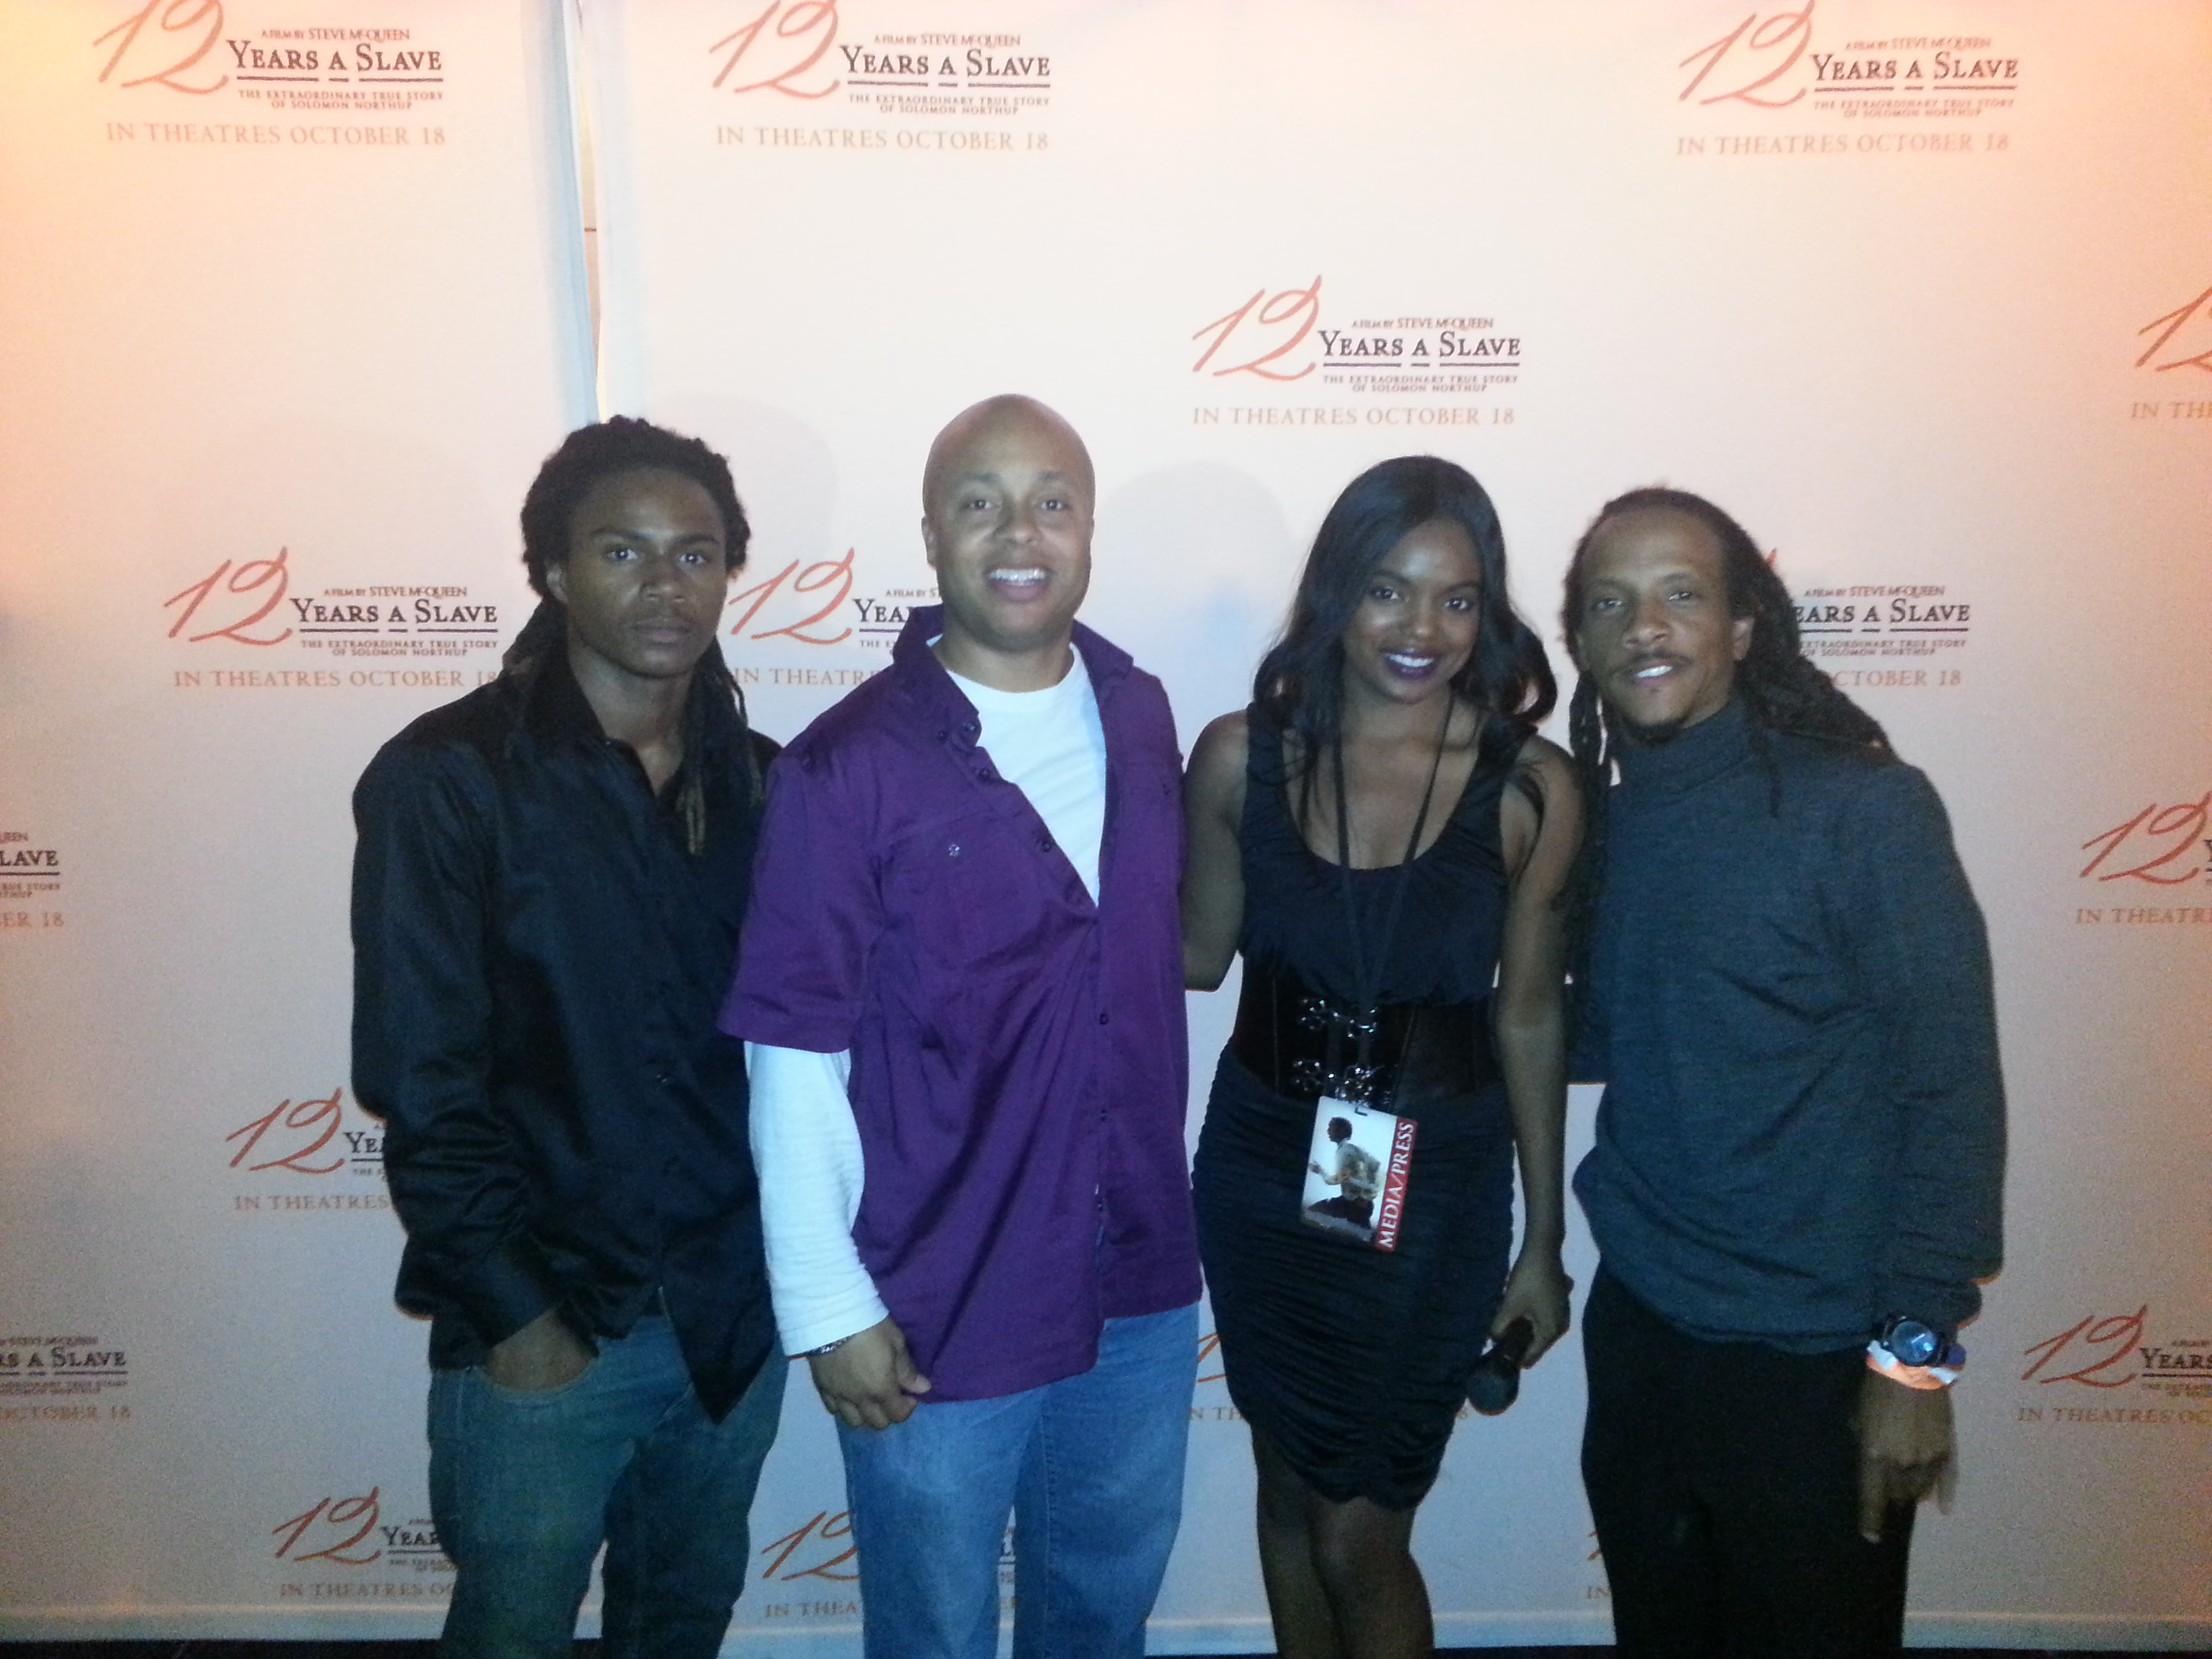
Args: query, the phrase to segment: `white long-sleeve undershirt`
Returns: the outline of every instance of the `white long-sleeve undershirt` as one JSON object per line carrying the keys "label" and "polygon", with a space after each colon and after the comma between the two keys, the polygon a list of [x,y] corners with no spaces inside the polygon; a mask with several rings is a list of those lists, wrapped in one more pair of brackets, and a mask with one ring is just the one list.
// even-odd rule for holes
{"label": "white long-sleeve undershirt", "polygon": [[751,1100],[749,1134],[760,1183],[763,1225],[771,1297],[784,1352],[795,1355],[842,1340],[888,1316],[850,1234],[859,1210],[866,1174],[861,1144],[847,1091],[850,1055],[748,1043],[746,1049]]}
{"label": "white long-sleeve undershirt", "polygon": [[[848,1093],[850,1055],[747,1043],[751,1099],[750,1136],[761,1190],[763,1224],[771,1296],[784,1352],[800,1354],[865,1330],[889,1316],[851,1237],[865,1183],[865,1158]],[[1093,689],[1079,653],[1060,684],[1041,691],[1010,694],[952,676],[979,714],[979,739],[1001,777],[1022,790],[1094,899],[1097,896],[1106,790],[1105,743]]]}

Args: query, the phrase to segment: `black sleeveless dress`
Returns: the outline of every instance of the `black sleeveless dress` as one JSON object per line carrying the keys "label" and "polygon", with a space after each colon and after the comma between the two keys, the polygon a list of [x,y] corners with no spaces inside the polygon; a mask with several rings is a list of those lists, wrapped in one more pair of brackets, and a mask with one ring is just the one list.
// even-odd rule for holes
{"label": "black sleeveless dress", "polygon": [[[1275,1092],[1226,1051],[1217,1071],[1193,1170],[1200,1247],[1231,1396],[1240,1413],[1270,1439],[1308,1485],[1334,1502],[1364,1497],[1393,1510],[1417,1505],[1434,1481],[1472,1369],[1502,1293],[1510,1243],[1513,1145],[1502,1084],[1395,1110],[1418,1118],[1403,1222],[1393,1253],[1348,1242],[1304,1224],[1299,1212],[1316,1111],[1314,1102]],[[1498,816],[1510,765],[1478,766],[1437,841],[1415,860],[1376,998],[1382,1004],[1486,1004],[1494,983],[1507,897]],[[1307,848],[1290,813],[1276,738],[1255,712],[1249,719],[1250,758],[1241,830],[1246,910],[1240,947],[1247,963],[1292,972],[1311,988],[1349,1003],[1358,1000],[1340,872]],[[1352,903],[1370,960],[1380,940],[1400,866],[1352,872]]]}

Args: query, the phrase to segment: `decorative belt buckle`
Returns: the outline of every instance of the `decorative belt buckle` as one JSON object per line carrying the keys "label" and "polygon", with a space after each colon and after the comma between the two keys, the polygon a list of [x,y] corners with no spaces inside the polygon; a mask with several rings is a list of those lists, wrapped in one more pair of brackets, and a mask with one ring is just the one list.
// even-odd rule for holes
{"label": "decorative belt buckle", "polygon": [[1341,1068],[1334,1078],[1330,1093],[1352,1103],[1363,1115],[1375,1104],[1381,1091],[1382,1068],[1374,1065],[1356,1063]]}

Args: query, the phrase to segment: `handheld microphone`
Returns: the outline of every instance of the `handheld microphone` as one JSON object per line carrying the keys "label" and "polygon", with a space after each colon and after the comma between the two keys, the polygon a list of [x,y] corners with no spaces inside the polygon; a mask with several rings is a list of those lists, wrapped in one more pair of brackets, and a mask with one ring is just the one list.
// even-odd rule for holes
{"label": "handheld microphone", "polygon": [[1481,1414],[1495,1416],[1506,1411],[1517,1399],[1523,1360],[1534,1337],[1532,1322],[1526,1316],[1514,1320],[1502,1334],[1492,1340],[1475,1363],[1467,1383],[1468,1402]]}

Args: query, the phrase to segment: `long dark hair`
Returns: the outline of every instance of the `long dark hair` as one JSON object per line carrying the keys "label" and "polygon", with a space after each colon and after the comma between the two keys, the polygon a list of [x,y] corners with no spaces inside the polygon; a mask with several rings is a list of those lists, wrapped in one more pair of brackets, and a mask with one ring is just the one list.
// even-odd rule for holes
{"label": "long dark hair", "polygon": [[[1749,719],[1753,750],[1768,780],[1770,811],[1781,811],[1781,782],[1768,734],[1778,733],[1829,744],[1877,764],[1895,758],[1883,727],[1836,686],[1830,676],[1802,654],[1798,623],[1789,591],[1752,538],[1733,517],[1699,495],[1653,486],[1629,491],[1607,502],[1578,539],[1565,578],[1560,623],[1573,655],[1585,602],[1587,556],[1601,530],[1617,516],[1638,510],[1665,509],[1692,518],[1711,532],[1719,547],[1729,615],[1753,619],[1748,651],[1735,670],[1734,685]],[[1570,702],[1570,742],[1585,803],[1586,833],[1567,891],[1571,961],[1579,979],[1602,865],[1607,795],[1620,736],[1590,674],[1581,671]]]}
{"label": "long dark hair", "polygon": [[1553,708],[1558,691],[1541,641],[1511,608],[1502,534],[1494,507],[1480,483],[1465,469],[1436,456],[1407,456],[1384,461],[1363,472],[1343,490],[1324,519],[1305,564],[1285,628],[1255,674],[1254,701],[1259,716],[1296,742],[1285,747],[1292,771],[1310,782],[1319,756],[1334,750],[1343,730],[1343,640],[1376,568],[1407,534],[1435,521],[1455,523],[1467,533],[1480,567],[1480,592],[1475,647],[1450,686],[1481,712],[1478,759],[1490,762],[1510,755]]}
{"label": "long dark hair", "polygon": [[744,566],[751,531],[726,459],[698,439],[680,434],[641,418],[617,416],[572,431],[543,464],[527,493],[520,513],[524,561],[532,588],[543,598],[552,597],[544,575],[549,565],[566,560],[569,550],[570,520],[579,503],[602,479],[615,474],[647,469],[671,471],[694,480],[708,494],[722,519],[727,569],[736,571]]}
{"label": "long dark hair", "polygon": [[[526,672],[567,639],[567,610],[551,593],[545,572],[569,556],[572,518],[578,506],[597,484],[611,476],[647,469],[672,471],[696,482],[708,495],[722,520],[726,569],[734,573],[744,564],[751,532],[726,459],[700,440],[673,432],[641,418],[619,416],[573,430],[544,461],[527,492],[520,514],[527,580],[541,601],[502,658],[508,668]],[[744,696],[721,653],[718,637],[694,670],[714,690],[732,699],[740,729],[734,763],[749,799],[757,802],[763,793],[757,760],[746,734]],[[687,845],[695,854],[703,849],[706,828],[703,787],[698,768],[691,767],[677,799]],[[687,757],[701,752],[707,730],[705,706],[696,694],[686,711],[684,744]]]}

